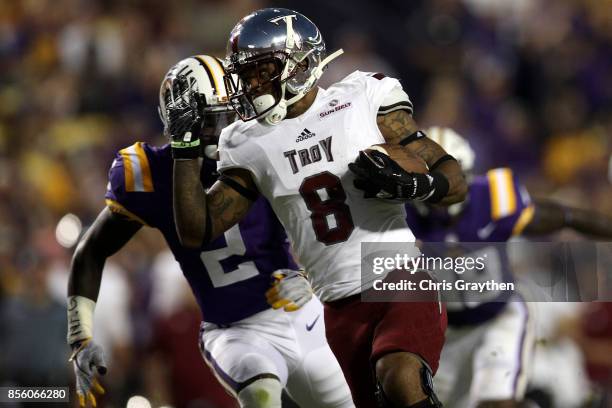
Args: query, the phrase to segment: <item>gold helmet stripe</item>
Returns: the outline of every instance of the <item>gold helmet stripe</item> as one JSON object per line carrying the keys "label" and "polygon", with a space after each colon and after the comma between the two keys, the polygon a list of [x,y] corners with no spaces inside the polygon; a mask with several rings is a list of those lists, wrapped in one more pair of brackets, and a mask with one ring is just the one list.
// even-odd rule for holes
{"label": "gold helmet stripe", "polygon": [[223,82],[223,78],[224,72],[223,67],[218,62],[215,58],[205,55],[198,55],[194,57],[200,62],[200,63],[206,71],[209,78],[211,84],[214,88],[216,95],[226,95],[225,90]]}
{"label": "gold helmet stripe", "polygon": [[204,58],[206,56],[202,55],[196,55],[198,56],[194,56],[194,57],[200,64],[206,72],[211,86],[218,95],[220,90],[218,82],[215,77],[214,72],[210,66],[206,61]]}

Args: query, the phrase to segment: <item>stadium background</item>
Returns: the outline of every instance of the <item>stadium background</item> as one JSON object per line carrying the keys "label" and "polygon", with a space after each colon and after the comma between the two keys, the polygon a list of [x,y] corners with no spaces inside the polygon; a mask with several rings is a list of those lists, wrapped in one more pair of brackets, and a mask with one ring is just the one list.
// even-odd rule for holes
{"label": "stadium background", "polygon": [[[227,33],[241,17],[258,8],[272,6],[295,8],[311,18],[320,27],[330,51],[343,47],[346,53],[322,77],[325,86],[355,69],[380,72],[399,77],[415,105],[419,124],[451,126],[469,139],[476,152],[478,172],[496,166],[511,166],[535,196],[552,196],[579,207],[591,207],[612,216],[612,2],[606,0],[526,0],[320,1],[250,1],[246,0],[168,1],[3,0],[0,4],[0,385],[66,385],[73,381],[65,338],[65,286],[74,240],[103,207],[107,172],[116,150],[139,140],[164,144],[156,109],[158,86],[167,69],[179,59],[199,52],[223,56]],[[191,406],[224,407],[196,350],[198,311],[156,232],[144,231],[108,263],[96,316],[100,340],[112,358],[104,406],[124,406],[131,395],[144,395],[155,405]],[[604,307],[599,307],[605,332],[612,330]],[[596,379],[605,386],[611,379],[607,368]],[[564,233],[554,239],[579,239],[576,235]],[[587,308],[573,313],[597,313]]]}

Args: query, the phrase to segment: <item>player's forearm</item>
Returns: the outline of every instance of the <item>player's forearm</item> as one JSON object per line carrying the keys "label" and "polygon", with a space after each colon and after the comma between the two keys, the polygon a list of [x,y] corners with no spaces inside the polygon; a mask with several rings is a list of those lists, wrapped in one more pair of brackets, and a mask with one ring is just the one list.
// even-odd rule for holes
{"label": "player's forearm", "polygon": [[612,218],[594,211],[571,208],[549,200],[539,200],[534,200],[535,210],[533,219],[527,226],[524,231],[527,234],[542,234],[555,232],[563,228],[571,228],[580,233],[587,235],[603,238],[612,238]]}
{"label": "player's forearm", "polygon": [[612,218],[596,212],[566,207],[564,220],[567,226],[583,234],[604,238],[612,238]]}
{"label": "player's forearm", "polygon": [[413,137],[418,134],[423,135],[419,130],[419,127],[409,112],[401,110],[377,117],[377,124],[386,142],[396,144],[405,143],[407,139],[411,141],[407,144],[405,148],[411,151],[422,159],[427,164],[429,168],[443,175],[447,180],[449,185],[448,192],[438,204],[447,205],[463,201],[467,194],[468,187],[460,165],[454,160],[439,161],[444,157],[448,157],[446,151],[436,143],[427,137]]}
{"label": "player's forearm", "polygon": [[450,205],[465,200],[467,194],[468,188],[464,175],[458,163],[454,160],[450,160],[441,164],[437,167],[436,171],[443,174],[449,182],[449,189],[447,195],[438,203],[442,205]]}
{"label": "player's forearm", "polygon": [[197,248],[201,246],[205,237],[207,217],[207,210],[206,193],[200,181],[200,165],[197,159],[191,160],[177,160],[174,162],[173,185],[173,199],[174,215],[177,232],[181,244],[190,248]]}
{"label": "player's forearm", "polygon": [[535,199],[533,203],[534,207],[534,215],[531,221],[524,229],[523,233],[527,235],[539,235],[551,233],[560,230],[565,226],[564,215],[564,211],[562,206],[551,201]]}
{"label": "player's forearm", "polygon": [[449,187],[447,193],[444,197],[438,204],[443,205],[448,205],[463,201],[466,197],[468,188],[463,172],[458,162],[452,159],[444,149],[432,140],[426,137],[422,137],[406,146],[414,153],[425,161],[431,170],[442,174],[448,182]]}
{"label": "player's forearm", "polygon": [[101,282],[103,270],[106,258],[97,254],[91,244],[85,238],[78,246],[72,260],[68,288],[68,296],[82,296],[95,301],[97,299]]}
{"label": "player's forearm", "polygon": [[79,245],[75,252],[71,266],[68,288],[67,311],[67,340],[68,344],[77,349],[83,341],[93,338],[93,318],[95,306],[99,291],[105,261],[106,257],[99,257],[95,255],[94,245],[90,245],[92,241],[86,238]]}
{"label": "player's forearm", "polygon": [[73,256],[69,280],[68,291],[68,296],[83,296],[95,301],[98,295],[102,274],[106,259],[115,253],[129,241],[140,228],[142,224],[130,220],[121,215],[113,213],[109,208],[105,208],[100,213],[92,225],[80,241]]}

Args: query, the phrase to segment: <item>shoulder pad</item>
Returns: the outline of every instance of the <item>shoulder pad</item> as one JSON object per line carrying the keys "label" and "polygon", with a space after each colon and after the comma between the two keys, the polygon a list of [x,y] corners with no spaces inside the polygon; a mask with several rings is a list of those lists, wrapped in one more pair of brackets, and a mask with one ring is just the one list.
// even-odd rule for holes
{"label": "shoulder pad", "polygon": [[495,220],[521,212],[527,207],[531,205],[531,200],[527,191],[520,183],[510,168],[498,168],[487,171],[486,177],[491,204],[491,219]]}
{"label": "shoulder pad", "polygon": [[124,174],[124,183],[126,192],[154,192],[152,175],[148,157],[145,151],[146,144],[142,142],[138,142],[126,148],[120,150],[117,155],[121,157],[123,162]]}

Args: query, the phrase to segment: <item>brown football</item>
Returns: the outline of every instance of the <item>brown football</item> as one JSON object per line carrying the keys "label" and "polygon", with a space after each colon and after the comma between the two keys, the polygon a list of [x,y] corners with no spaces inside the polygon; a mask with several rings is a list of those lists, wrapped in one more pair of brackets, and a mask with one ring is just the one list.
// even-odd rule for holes
{"label": "brown football", "polygon": [[386,154],[401,166],[405,171],[416,173],[428,173],[427,163],[408,149],[400,145],[384,143],[385,144],[380,144],[374,145],[365,150],[377,150]]}

